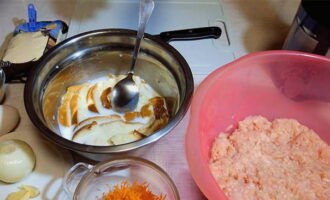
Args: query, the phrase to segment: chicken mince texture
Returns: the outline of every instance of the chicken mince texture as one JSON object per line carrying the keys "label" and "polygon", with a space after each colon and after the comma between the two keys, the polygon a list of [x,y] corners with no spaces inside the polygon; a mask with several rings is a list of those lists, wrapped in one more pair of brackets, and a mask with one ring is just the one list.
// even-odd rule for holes
{"label": "chicken mince texture", "polygon": [[330,146],[327,144],[312,130],[293,119],[276,119],[272,122],[261,116],[251,116],[239,122],[238,127],[232,134],[223,133],[219,134],[213,144],[211,152],[211,158],[209,162],[209,167],[215,179],[220,187],[230,200],[247,200],[251,199],[266,200],[272,199],[291,200],[307,200],[316,199],[323,200],[330,199]]}

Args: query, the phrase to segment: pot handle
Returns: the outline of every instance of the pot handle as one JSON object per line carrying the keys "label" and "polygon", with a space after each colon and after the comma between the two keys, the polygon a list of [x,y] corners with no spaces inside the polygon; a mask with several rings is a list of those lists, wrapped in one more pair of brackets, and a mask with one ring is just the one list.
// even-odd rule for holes
{"label": "pot handle", "polygon": [[184,40],[191,40],[206,39],[211,38],[216,39],[220,37],[222,32],[222,30],[218,27],[205,27],[201,28],[197,28],[180,30],[173,31],[163,32],[156,36],[158,37],[162,40],[166,42]]}
{"label": "pot handle", "polygon": [[76,189],[80,181],[83,177],[85,175],[89,172],[90,172],[93,167],[93,165],[88,164],[81,162],[79,163],[78,163],[69,169],[69,170],[65,175],[63,181],[63,188],[70,199],[73,199],[73,196]]}
{"label": "pot handle", "polygon": [[6,78],[6,82],[11,82],[12,80],[19,79],[27,75],[29,71],[33,66],[37,64],[37,62],[36,61],[32,61],[24,63],[17,64],[6,61],[0,61],[0,68],[2,68],[5,74]]}

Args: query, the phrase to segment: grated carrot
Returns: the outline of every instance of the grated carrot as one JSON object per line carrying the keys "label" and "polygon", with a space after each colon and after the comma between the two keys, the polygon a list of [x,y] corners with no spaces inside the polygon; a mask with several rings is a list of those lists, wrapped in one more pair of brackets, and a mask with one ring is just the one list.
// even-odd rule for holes
{"label": "grated carrot", "polygon": [[149,185],[145,183],[144,184],[140,184],[136,182],[135,182],[131,185],[129,185],[127,181],[125,181],[120,184],[116,185],[113,190],[108,193],[104,195],[103,200],[164,200],[165,196],[162,194],[159,196],[155,195],[152,191],[149,190]]}

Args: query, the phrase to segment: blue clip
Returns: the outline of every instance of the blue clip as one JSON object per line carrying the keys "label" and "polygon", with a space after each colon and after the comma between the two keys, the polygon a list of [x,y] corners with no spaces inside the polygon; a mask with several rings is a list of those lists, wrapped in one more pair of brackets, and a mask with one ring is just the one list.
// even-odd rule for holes
{"label": "blue clip", "polygon": [[15,34],[16,34],[22,31],[23,32],[35,32],[41,30],[48,30],[49,34],[54,38],[57,38],[64,25],[63,25],[62,21],[58,20],[53,21],[49,22],[50,21],[44,21],[38,22],[37,19],[37,12],[33,4],[28,4],[28,22],[17,26],[15,29]]}
{"label": "blue clip", "polygon": [[37,23],[36,24],[37,20],[37,12],[33,4],[29,4],[28,7],[28,19],[29,17],[28,27],[27,27],[29,32],[34,32],[38,30],[37,25],[36,27]]}

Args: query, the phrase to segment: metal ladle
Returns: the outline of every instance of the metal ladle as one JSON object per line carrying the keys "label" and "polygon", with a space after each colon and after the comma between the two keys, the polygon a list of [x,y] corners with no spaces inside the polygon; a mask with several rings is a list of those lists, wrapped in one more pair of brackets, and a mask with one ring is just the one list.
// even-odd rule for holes
{"label": "metal ladle", "polygon": [[113,109],[118,112],[128,112],[133,110],[136,108],[139,98],[139,89],[133,79],[134,72],[134,68],[136,64],[138,55],[140,48],[140,44],[145,32],[146,25],[151,15],[154,8],[154,0],[142,0],[140,4],[138,32],[137,31],[136,43],[134,49],[131,66],[127,76],[115,85],[111,94],[111,101]]}

